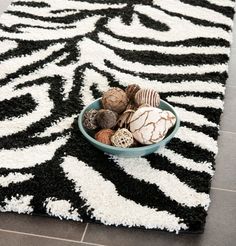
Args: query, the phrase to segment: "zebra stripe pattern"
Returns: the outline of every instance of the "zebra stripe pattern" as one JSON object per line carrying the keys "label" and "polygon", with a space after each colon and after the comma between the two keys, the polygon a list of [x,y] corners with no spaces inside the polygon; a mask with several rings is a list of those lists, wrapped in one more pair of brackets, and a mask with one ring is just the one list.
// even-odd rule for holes
{"label": "zebra stripe pattern", "polygon": [[[0,211],[30,214],[40,214],[78,221],[103,223],[109,225],[165,230],[172,232],[198,232],[203,230],[210,201],[209,195],[211,178],[214,174],[220,116],[223,109],[223,103],[232,35],[234,8],[234,0],[92,0],[13,0],[9,8],[0,18]],[[77,117],[84,106],[101,96],[102,92],[113,86],[123,88],[131,83],[137,83],[140,87],[158,90],[162,98],[174,105],[182,121],[180,129],[174,139],[157,153],[145,157],[125,159],[107,155],[94,148],[81,136],[76,123]]]}

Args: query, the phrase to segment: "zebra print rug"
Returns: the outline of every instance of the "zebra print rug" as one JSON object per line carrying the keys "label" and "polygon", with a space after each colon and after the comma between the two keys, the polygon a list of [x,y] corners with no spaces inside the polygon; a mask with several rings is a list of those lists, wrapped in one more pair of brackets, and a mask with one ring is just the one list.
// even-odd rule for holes
{"label": "zebra print rug", "polygon": [[[63,219],[87,222],[95,222],[110,225],[163,230],[178,232],[199,232],[203,230],[210,201],[210,182],[213,175],[220,118],[223,108],[223,100],[229,60],[234,10],[234,1],[229,0],[57,0],[14,0],[0,19],[0,211],[53,216]],[[161,97],[174,105],[180,116],[182,123],[177,135],[168,145],[157,153],[142,158],[124,159],[106,155],[94,148],[81,136],[76,123],[78,115],[83,107],[99,96],[111,86],[125,87],[131,82],[146,88],[154,88],[160,91]]]}

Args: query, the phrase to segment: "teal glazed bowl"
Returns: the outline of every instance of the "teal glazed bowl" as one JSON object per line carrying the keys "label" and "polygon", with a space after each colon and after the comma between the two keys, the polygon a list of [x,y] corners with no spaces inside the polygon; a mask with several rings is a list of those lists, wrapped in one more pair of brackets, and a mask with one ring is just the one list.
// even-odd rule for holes
{"label": "teal glazed bowl", "polygon": [[99,98],[83,109],[80,114],[78,120],[79,129],[83,135],[90,143],[103,152],[122,157],[138,157],[147,155],[157,151],[160,147],[166,145],[174,136],[179,128],[180,124],[180,120],[176,112],[172,106],[168,103],[162,100],[161,99],[159,108],[163,110],[168,110],[172,112],[176,117],[176,122],[174,126],[168,132],[165,138],[159,142],[155,144],[138,147],[128,148],[124,148],[116,147],[104,144],[94,139],[91,131],[84,128],[82,123],[84,114],[87,111],[94,109],[98,110],[101,109],[101,98]]}

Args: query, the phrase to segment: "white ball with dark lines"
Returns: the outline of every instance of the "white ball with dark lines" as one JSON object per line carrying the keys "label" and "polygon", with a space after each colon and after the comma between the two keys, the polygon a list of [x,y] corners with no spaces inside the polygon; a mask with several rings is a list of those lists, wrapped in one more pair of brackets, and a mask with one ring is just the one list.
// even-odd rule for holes
{"label": "white ball with dark lines", "polygon": [[148,145],[160,142],[166,135],[169,129],[175,125],[176,119],[175,115],[172,112],[159,109],[160,108],[150,107],[142,107],[137,110],[134,114],[131,120],[130,126],[130,130],[136,140],[142,144],[147,145]]}

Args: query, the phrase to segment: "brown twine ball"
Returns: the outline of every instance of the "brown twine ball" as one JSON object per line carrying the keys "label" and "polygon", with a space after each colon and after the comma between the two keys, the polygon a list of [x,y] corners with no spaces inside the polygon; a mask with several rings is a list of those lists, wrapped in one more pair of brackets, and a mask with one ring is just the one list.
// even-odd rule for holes
{"label": "brown twine ball", "polygon": [[122,112],[126,109],[128,102],[128,98],[126,94],[122,89],[115,87],[110,89],[103,94],[102,100],[102,104],[104,109],[108,109],[118,113],[118,114]]}

